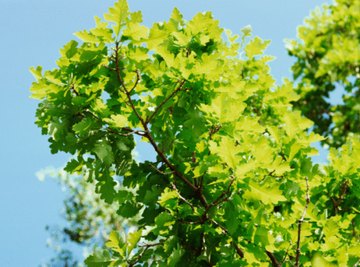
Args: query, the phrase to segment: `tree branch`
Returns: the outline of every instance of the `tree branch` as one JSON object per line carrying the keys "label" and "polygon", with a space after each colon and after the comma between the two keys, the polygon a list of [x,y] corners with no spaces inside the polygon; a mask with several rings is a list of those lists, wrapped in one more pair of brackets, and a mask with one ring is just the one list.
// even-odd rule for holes
{"label": "tree branch", "polygon": [[265,250],[265,251],[267,255],[270,259],[272,263],[273,267],[281,267],[281,265],[276,258],[272,252]]}
{"label": "tree branch", "polygon": [[149,123],[153,118],[159,111],[162,107],[165,104],[179,91],[183,88],[183,84],[184,85],[186,81],[184,80],[182,80],[177,88],[167,97],[156,107],[154,111],[145,121],[147,123]]}
{"label": "tree branch", "polygon": [[159,243],[155,243],[149,244],[139,245],[139,247],[143,247],[144,248],[142,252],[130,262],[128,262],[129,266],[130,267],[132,267],[138,263],[139,263],[139,262],[147,250],[152,247],[158,246],[164,243],[162,242],[157,242]]}
{"label": "tree branch", "polygon": [[235,179],[234,177],[231,177],[231,179],[228,186],[226,190],[221,193],[212,203],[210,203],[207,209],[207,211],[211,208],[216,206],[225,201],[228,200],[228,196],[231,192],[230,190],[233,183],[234,183]]}
{"label": "tree branch", "polygon": [[[119,45],[120,44],[116,43],[115,52],[115,65],[116,63],[115,69],[117,77],[119,82],[123,88],[123,91],[127,97],[128,103],[133,111],[140,122],[144,130],[144,134],[143,136],[147,138],[154,149],[159,156],[162,160],[174,174],[176,176],[186,184],[193,190],[200,201],[205,208],[209,207],[208,206],[207,202],[204,196],[201,192],[198,187],[193,184],[180,172],[176,168],[167,158],[163,152],[159,148],[150,132],[148,125],[148,121],[143,119],[137,110],[131,97],[130,93],[121,77],[119,65],[119,54],[118,56],[119,49]],[[182,81],[179,86],[177,92],[181,89],[185,81]]]}
{"label": "tree branch", "polygon": [[133,88],[129,91],[126,86],[122,78],[120,73],[119,62],[119,44],[120,43],[116,42],[115,53],[115,69],[117,78],[119,82],[123,88],[123,91],[127,97],[128,103],[135,114],[137,118],[138,118],[142,125],[146,124],[145,123],[144,119],[142,118],[135,107],[133,100],[132,100],[130,92],[135,88],[140,78],[139,79],[140,76],[138,72],[137,73],[137,79]]}
{"label": "tree branch", "polygon": [[302,216],[301,217],[298,221],[298,232],[297,239],[296,252],[295,267],[299,267],[300,252],[300,248],[301,230],[302,224],[304,221],[305,216],[307,211],[308,206],[310,202],[309,190],[308,177],[305,177],[306,185],[306,194],[305,198],[306,200],[305,205]]}
{"label": "tree branch", "polygon": [[227,229],[223,226],[218,223],[214,220],[211,220],[212,223],[216,226],[222,229],[223,233],[230,237],[232,240],[232,242],[231,242],[236,251],[236,253],[240,256],[238,257],[242,258],[244,257],[244,253],[242,249],[235,243],[232,237],[229,233]]}
{"label": "tree branch", "polygon": [[130,94],[134,89],[135,89],[139,82],[141,78],[139,70],[137,70],[135,71],[136,75],[136,79],[135,82],[133,86],[129,91]]}
{"label": "tree branch", "polygon": [[190,206],[193,212],[195,211],[195,208],[192,203],[187,200],[187,199],[182,196],[174,183],[171,183],[171,184],[173,188],[177,193],[180,199],[184,202]]}

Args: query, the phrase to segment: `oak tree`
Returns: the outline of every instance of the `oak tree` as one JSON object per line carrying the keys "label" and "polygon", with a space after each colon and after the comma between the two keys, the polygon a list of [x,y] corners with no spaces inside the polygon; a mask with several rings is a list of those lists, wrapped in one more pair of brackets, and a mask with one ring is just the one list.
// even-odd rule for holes
{"label": "oak tree", "polygon": [[[221,28],[210,12],[198,14],[187,22],[176,8],[168,21],[154,24],[150,29],[142,24],[141,12],[130,12],[126,0],[120,0],[101,18],[95,17],[95,28],[75,33],[80,41],[72,40],[63,47],[55,69],[44,71],[39,67],[31,69],[36,79],[31,88],[32,96],[40,101],[36,115],[36,123],[49,138],[51,153],[62,151],[73,155],[65,167],[67,173],[80,175],[82,183],[94,184],[92,194],[97,194],[104,202],[115,206],[116,220],[107,223],[122,225],[109,234],[105,246],[95,250],[84,262],[89,266],[351,266],[359,263],[359,248],[360,138],[354,135],[340,148],[331,150],[328,165],[320,166],[312,162],[311,156],[318,152],[310,145],[325,138],[309,130],[315,125],[291,105],[301,98],[289,80],[277,86],[269,71],[268,61],[273,58],[262,53],[269,42],[257,37],[251,38],[249,28],[244,28],[238,35]],[[134,157],[135,140],[148,143],[156,155],[156,160],[137,162]]]}

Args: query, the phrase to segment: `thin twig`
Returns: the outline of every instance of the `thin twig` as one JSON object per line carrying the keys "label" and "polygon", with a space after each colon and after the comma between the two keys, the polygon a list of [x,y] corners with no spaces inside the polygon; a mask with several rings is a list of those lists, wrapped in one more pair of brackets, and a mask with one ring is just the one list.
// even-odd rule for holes
{"label": "thin twig", "polygon": [[144,244],[140,244],[139,247],[149,247],[147,248],[157,246],[160,245],[161,245],[165,242],[156,242],[158,243]]}
{"label": "thin twig", "polygon": [[292,248],[292,243],[290,240],[290,244],[287,249],[283,258],[281,262],[281,265],[283,265],[288,255],[288,253],[291,246]]}
{"label": "thin twig", "polygon": [[152,247],[161,245],[162,243],[163,245],[163,242],[159,242],[157,243],[147,244],[139,245],[139,247],[143,247],[144,248],[142,252],[135,258],[131,261],[133,262],[127,262],[129,263],[129,267],[132,267],[138,263],[139,263],[139,262],[147,250]]}
{"label": "thin twig", "polygon": [[213,207],[214,207],[227,200],[228,200],[229,196],[229,195],[231,192],[230,190],[233,183],[234,183],[235,179],[234,177],[231,177],[231,179],[228,186],[226,190],[221,193],[212,203],[210,203],[207,209],[208,210]]}
{"label": "thin twig", "polygon": [[136,87],[141,79],[140,72],[141,71],[137,70],[135,71],[136,75],[136,79],[135,82],[133,86],[129,91],[131,93]]}
{"label": "thin twig", "polygon": [[240,257],[241,258],[245,257],[244,256],[244,253],[242,249],[235,243],[232,237],[229,233],[227,229],[223,226],[218,223],[214,220],[211,220],[212,223],[216,226],[222,229],[223,233],[230,237],[232,240],[232,242],[231,242],[237,253]]}
{"label": "thin twig", "polygon": [[304,221],[305,216],[307,211],[308,206],[310,202],[309,189],[308,177],[305,177],[306,185],[306,194],[305,198],[306,200],[305,205],[302,216],[301,217],[298,221],[298,232],[297,239],[296,252],[295,267],[299,267],[300,252],[300,248],[301,230],[302,224]]}
{"label": "thin twig", "polygon": [[179,91],[182,89],[184,84],[185,84],[185,80],[182,80],[177,88],[167,97],[157,106],[152,114],[146,119],[146,123],[149,123],[153,118],[159,111],[162,107],[165,104]]}
{"label": "thin twig", "polygon": [[209,139],[212,140],[213,135],[217,133],[221,128],[221,125],[215,125],[211,127],[209,131]]}
{"label": "thin twig", "polygon": [[269,251],[265,250],[265,251],[267,255],[270,259],[272,263],[273,267],[281,267],[281,265],[278,261],[273,253]]}
{"label": "thin twig", "polygon": [[149,166],[154,169],[154,170],[160,174],[165,176],[173,174],[173,172],[164,172],[160,170],[155,166],[153,164],[149,163]]}
{"label": "thin twig", "polygon": [[173,188],[177,193],[180,199],[190,206],[193,211],[195,211],[195,208],[192,203],[187,200],[187,199],[182,196],[174,183],[171,183],[171,184]]}

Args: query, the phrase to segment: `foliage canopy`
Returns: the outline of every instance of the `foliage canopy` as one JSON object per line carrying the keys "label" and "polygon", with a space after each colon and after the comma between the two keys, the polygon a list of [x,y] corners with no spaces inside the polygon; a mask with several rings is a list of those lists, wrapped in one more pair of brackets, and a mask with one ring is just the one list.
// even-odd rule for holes
{"label": "foliage canopy", "polygon": [[[326,6],[321,10],[316,10],[305,20],[306,24],[297,29],[300,41],[293,40],[288,42],[288,53],[296,58],[296,62],[292,67],[295,78],[299,80],[299,86],[297,90],[301,97],[296,106],[300,107],[306,116],[315,122],[314,131],[328,137],[325,142],[331,146],[340,147],[345,141],[348,134],[360,132],[360,52],[360,2],[355,0],[337,0],[334,5]],[[329,99],[330,95],[335,90],[342,90],[342,102],[338,104],[332,104]]]}
{"label": "foliage canopy", "polygon": [[[89,266],[334,266],[352,266],[359,261],[360,138],[354,135],[340,149],[331,149],[329,165],[322,167],[312,163],[311,156],[318,152],[310,145],[325,138],[309,130],[314,124],[291,105],[302,97],[295,92],[291,81],[286,81],[280,86],[276,85],[267,64],[272,57],[262,54],[269,42],[257,37],[249,39],[251,34],[248,28],[244,28],[239,36],[223,29],[210,13],[199,13],[188,22],[176,8],[168,21],[154,24],[150,29],[143,25],[141,12],[130,12],[126,0],[119,0],[102,19],[95,17],[96,28],[75,33],[81,42],[71,41],[62,48],[56,69],[43,72],[41,67],[31,69],[36,79],[31,88],[32,96],[40,101],[36,123],[49,138],[52,153],[63,151],[74,155],[64,168],[68,173],[81,175],[83,182],[94,185],[96,193],[109,205],[117,205],[116,218],[122,227],[114,227],[103,249],[97,249],[84,262]],[[135,136],[150,144],[156,154],[156,161],[137,162],[134,156]],[[294,51],[302,51],[300,44]]]}

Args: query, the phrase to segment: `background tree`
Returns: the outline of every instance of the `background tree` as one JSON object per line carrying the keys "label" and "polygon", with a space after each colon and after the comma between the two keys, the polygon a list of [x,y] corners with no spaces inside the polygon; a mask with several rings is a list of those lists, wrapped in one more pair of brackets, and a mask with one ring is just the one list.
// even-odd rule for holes
{"label": "background tree", "polygon": [[[360,51],[360,2],[355,0],[336,0],[333,5],[324,6],[323,9],[317,9],[305,20],[305,24],[298,29],[299,41],[289,41],[287,47],[289,54],[295,57],[296,61],[292,68],[295,78],[299,82],[297,91],[302,97],[295,105],[309,118],[315,122],[314,131],[328,137],[323,141],[332,146],[338,147],[344,143],[348,134],[360,132]],[[330,93],[336,90],[342,97],[342,104],[331,104]]]}
{"label": "background tree", "polygon": [[[78,266],[82,264],[79,261],[78,250],[83,250],[83,253],[88,253],[93,249],[98,249],[103,247],[105,242],[108,238],[110,232],[115,231],[119,232],[125,228],[131,226],[131,222],[120,217],[116,212],[119,208],[117,203],[108,204],[95,193],[95,181],[90,182],[84,178],[82,171],[80,169],[78,174],[69,174],[64,170],[60,169],[47,168],[38,173],[39,178],[51,177],[57,181],[65,193],[64,208],[62,215],[66,221],[66,225],[62,228],[52,225],[47,227],[51,237],[47,245],[56,252],[56,256],[49,260],[45,266]],[[74,247],[77,252],[74,253]]]}
{"label": "background tree", "polygon": [[[262,55],[268,43],[255,36],[245,45],[244,40],[251,34],[246,27],[240,37],[220,28],[210,13],[200,13],[187,22],[176,8],[167,22],[154,24],[150,30],[142,24],[141,12],[130,12],[126,1],[120,0],[105,15],[105,21],[96,18],[96,28],[76,33],[83,43],[72,41],[62,48],[57,69],[43,72],[40,67],[32,70],[37,80],[31,88],[34,97],[41,100],[37,112],[37,123],[44,134],[48,134],[52,153],[64,151],[74,155],[65,168],[68,173],[80,173],[85,181],[95,184],[95,190],[106,203],[118,205],[117,214],[121,223],[131,219],[131,227],[124,227],[111,232],[103,250],[96,250],[85,261],[88,266],[264,266],[357,265],[359,258],[359,216],[358,205],[360,142],[358,137],[353,137],[340,149],[331,151],[330,164],[323,168],[313,164],[310,157],[317,151],[309,145],[324,138],[307,130],[314,124],[292,108],[291,103],[300,99],[288,80],[281,86],[275,85],[267,64],[271,57]],[[157,157],[155,161],[135,162],[133,156],[135,134],[151,145]]]}

